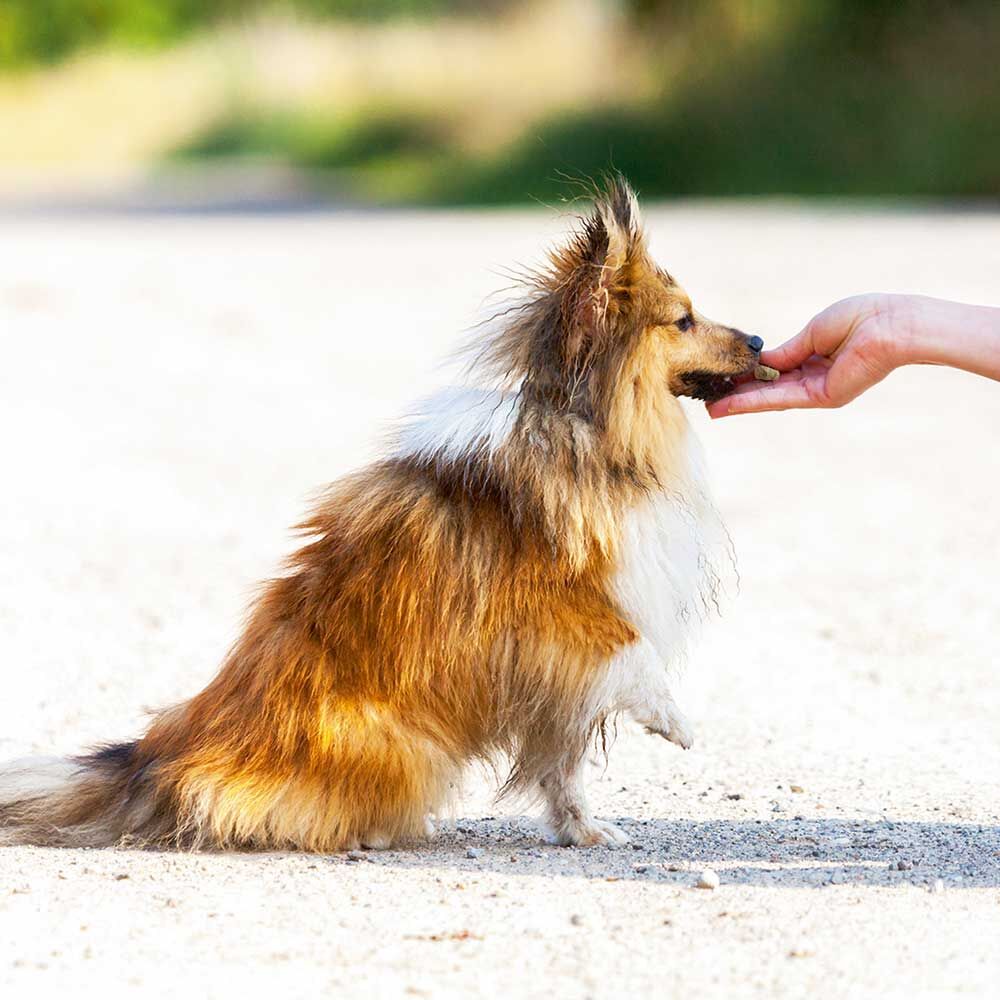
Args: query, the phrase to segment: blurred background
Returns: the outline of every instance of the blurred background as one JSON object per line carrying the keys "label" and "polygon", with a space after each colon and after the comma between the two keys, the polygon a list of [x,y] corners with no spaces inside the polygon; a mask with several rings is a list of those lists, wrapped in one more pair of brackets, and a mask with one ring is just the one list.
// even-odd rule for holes
{"label": "blurred background", "polygon": [[566,190],[566,178],[597,173],[612,164],[627,173],[646,197],[744,195],[994,197],[1000,194],[1000,6],[991,0],[368,0],[0,0],[0,197],[170,191],[183,200],[310,199],[390,204],[485,204],[550,200]]}
{"label": "blurred background", "polygon": [[[443,376],[435,366],[518,262],[530,265],[565,231],[578,178],[618,166],[641,191],[653,255],[683,282],[700,311],[778,344],[833,299],[878,289],[999,304],[1000,6],[995,0],[286,0],[0,0],[0,665],[0,760],[135,737],[152,709],[179,702],[211,680],[257,582],[274,574],[315,489],[372,458],[387,421]],[[471,781],[458,836],[385,867],[286,857],[0,850],[0,997],[86,994],[175,996],[190,979],[192,996],[404,995],[806,997],[996,997],[1000,876],[997,596],[1000,392],[993,381],[914,365],[842,410],[708,421],[700,404],[690,408],[739,557],[741,592],[695,650],[681,703],[699,733],[692,754],[671,753],[630,725],[588,785],[597,815],[620,818],[650,852],[616,862],[539,849],[513,804],[495,805],[490,784]],[[721,896],[680,887],[706,864],[721,871]]]}

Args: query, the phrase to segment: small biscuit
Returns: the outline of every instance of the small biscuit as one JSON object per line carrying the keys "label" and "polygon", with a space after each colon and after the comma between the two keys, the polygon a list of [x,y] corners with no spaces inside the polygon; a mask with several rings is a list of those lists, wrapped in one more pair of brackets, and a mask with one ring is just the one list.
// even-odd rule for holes
{"label": "small biscuit", "polygon": [[779,378],[780,372],[777,370],[765,365],[758,365],[755,370],[754,375],[755,379],[768,382],[773,381]]}

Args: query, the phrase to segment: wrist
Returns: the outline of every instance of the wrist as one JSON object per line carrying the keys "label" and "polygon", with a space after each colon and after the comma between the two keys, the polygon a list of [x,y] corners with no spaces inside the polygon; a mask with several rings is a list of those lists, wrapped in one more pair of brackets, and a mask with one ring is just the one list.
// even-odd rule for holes
{"label": "wrist", "polygon": [[870,357],[880,370],[882,378],[896,368],[910,364],[920,363],[921,357],[926,349],[924,327],[916,297],[884,293],[865,296],[854,323],[854,333],[861,332],[870,345]]}
{"label": "wrist", "polygon": [[893,296],[891,306],[887,313],[887,334],[894,342],[895,365],[930,364],[951,366],[996,378],[1000,377],[1000,308],[965,304],[920,296]]}
{"label": "wrist", "polygon": [[888,336],[893,340],[898,364],[954,364],[952,356],[955,346],[954,337],[959,321],[955,313],[956,309],[970,309],[974,307],[959,307],[956,303],[923,296],[898,295],[890,297],[891,306],[887,311]]}

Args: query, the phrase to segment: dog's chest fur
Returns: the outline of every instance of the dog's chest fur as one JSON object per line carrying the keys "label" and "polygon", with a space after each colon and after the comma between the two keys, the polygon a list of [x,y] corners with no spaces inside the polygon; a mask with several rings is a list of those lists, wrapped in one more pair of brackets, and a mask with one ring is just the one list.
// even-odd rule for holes
{"label": "dog's chest fur", "polygon": [[[717,590],[716,559],[725,545],[725,533],[707,495],[700,451],[691,433],[686,434],[685,466],[674,485],[629,511],[623,524],[618,567],[612,582],[613,592],[622,609],[667,666],[679,663],[697,623]],[[517,421],[518,403],[515,395],[470,388],[449,388],[424,401],[403,429],[398,444],[399,453],[428,461],[461,463],[473,452],[488,459],[504,444]]]}
{"label": "dog's chest fur", "polygon": [[695,473],[686,485],[651,498],[629,513],[623,526],[620,562],[613,583],[614,593],[626,615],[652,645],[666,666],[675,666],[681,660],[696,627],[715,598],[719,579],[716,564],[725,543],[725,531],[709,500],[699,474]]}

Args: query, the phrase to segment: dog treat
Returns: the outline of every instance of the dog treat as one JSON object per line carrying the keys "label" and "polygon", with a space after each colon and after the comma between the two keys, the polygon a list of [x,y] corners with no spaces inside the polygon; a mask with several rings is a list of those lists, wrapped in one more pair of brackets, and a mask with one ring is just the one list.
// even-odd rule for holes
{"label": "dog treat", "polygon": [[781,372],[765,365],[758,365],[754,372],[755,379],[769,382],[778,379]]}

